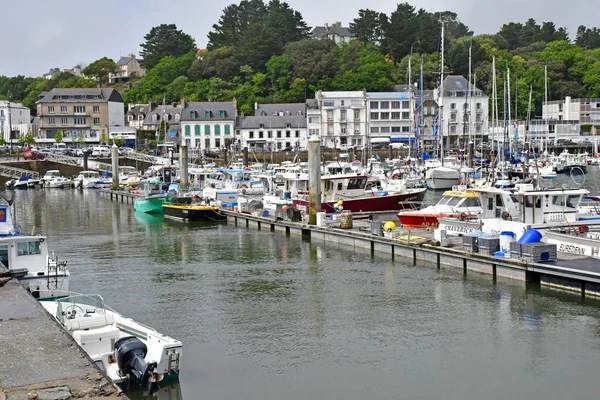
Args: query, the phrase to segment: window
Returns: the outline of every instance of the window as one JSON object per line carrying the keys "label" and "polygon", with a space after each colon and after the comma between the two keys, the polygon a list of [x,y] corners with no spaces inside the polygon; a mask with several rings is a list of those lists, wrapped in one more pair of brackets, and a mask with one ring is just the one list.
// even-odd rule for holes
{"label": "window", "polygon": [[180,121],[180,114],[178,113],[176,114],[175,115],[175,121]]}
{"label": "window", "polygon": [[263,139],[264,137],[264,133],[263,131],[259,131],[258,133],[258,137],[259,139]]}
{"label": "window", "polygon": [[370,109],[379,109],[379,102],[375,101],[371,101],[370,104]]}
{"label": "window", "polygon": [[309,132],[309,134],[310,136],[317,135],[318,137],[319,133],[319,129],[310,129]]}
{"label": "window", "polygon": [[334,107],[334,101],[332,100],[326,100],[328,101],[324,101],[323,104],[324,107]]}
{"label": "window", "polygon": [[249,138],[252,139],[254,138],[254,133],[255,132],[251,131],[249,133]]}
{"label": "window", "polygon": [[402,101],[402,108],[405,109],[409,109],[409,101]]}
{"label": "window", "polygon": [[456,120],[456,114],[451,114],[450,119],[451,122],[455,122]]}
{"label": "window", "polygon": [[282,131],[277,131],[277,138],[281,138],[282,136]]}
{"label": "window", "polygon": [[312,124],[315,123],[313,124],[318,124],[320,121],[319,117],[309,117],[308,119],[308,123]]}
{"label": "window", "polygon": [[224,110],[220,110],[219,114],[220,118],[225,118],[226,116],[226,111]]}
{"label": "window", "polygon": [[152,116],[152,120],[153,122],[157,122],[158,118],[158,115],[157,114],[153,114]]}
{"label": "window", "polygon": [[229,125],[225,125],[224,127],[224,131],[225,135],[230,135],[231,133],[231,126]]}
{"label": "window", "polygon": [[205,148],[208,149],[210,148],[210,139],[205,139]]}
{"label": "window", "polygon": [[241,133],[241,131],[240,130],[236,130],[236,135],[238,135],[238,137]]}
{"label": "window", "polygon": [[400,114],[401,116],[400,112],[392,112],[391,115],[391,119],[396,120],[400,119]]}
{"label": "window", "polygon": [[61,106],[61,113],[67,113],[67,106]]}
{"label": "window", "polygon": [[402,129],[398,126],[394,126],[396,127],[391,127],[391,132],[394,133],[399,133],[401,130]]}
{"label": "window", "polygon": [[205,117],[206,119],[210,119],[211,117],[211,111],[209,110],[205,110]]}
{"label": "window", "polygon": [[345,127],[341,127],[340,130],[341,130],[341,134],[345,135],[347,132],[347,128]]}
{"label": "window", "polygon": [[68,118],[61,118],[61,121],[62,125],[67,125],[68,123]]}
{"label": "window", "polygon": [[354,110],[354,120],[356,121],[360,121],[360,110]]}
{"label": "window", "polygon": [[450,133],[452,134],[456,134],[456,125],[454,125],[450,127]]}
{"label": "window", "polygon": [[99,113],[100,109],[101,108],[97,105],[93,106],[93,112],[95,113]]}
{"label": "window", "polygon": [[371,127],[370,130],[371,133],[379,133],[379,127]]}
{"label": "window", "polygon": [[571,195],[567,197],[566,207],[571,208],[577,208],[579,202],[580,196],[578,195]]}
{"label": "window", "polygon": [[100,118],[98,117],[94,117],[93,120],[93,124],[95,125],[99,125],[100,123]]}
{"label": "window", "polygon": [[340,145],[346,145],[347,143],[347,138],[345,137],[341,137],[340,140]]}
{"label": "window", "polygon": [[196,111],[192,110],[191,112],[190,110],[190,119],[195,119],[197,115]]}
{"label": "window", "polygon": [[134,116],[133,115],[129,115],[128,117],[128,121],[131,122],[134,120]]}
{"label": "window", "polygon": [[191,129],[189,125],[186,125],[185,128],[185,135],[188,136],[191,134]]}
{"label": "window", "polygon": [[17,243],[17,252],[18,256],[34,255],[38,255],[41,254],[40,243],[39,241],[36,241],[32,242],[21,242]]}
{"label": "window", "polygon": [[380,119],[383,120],[388,120],[389,118],[389,114],[391,113],[387,112],[381,112],[380,115]]}
{"label": "window", "polygon": [[221,139],[217,138],[215,140],[215,147],[219,148],[220,146],[220,140]]}
{"label": "window", "polygon": [[345,122],[347,118],[347,114],[346,110],[341,110],[341,114],[340,119],[342,122]]}
{"label": "window", "polygon": [[410,128],[407,126],[403,126],[402,128],[402,132],[406,133],[410,131]]}
{"label": "window", "polygon": [[74,118],[74,125],[86,125],[86,118]]}
{"label": "window", "polygon": [[289,131],[286,131],[286,138],[290,138],[291,136],[291,131],[287,130]]}
{"label": "window", "polygon": [[48,113],[52,113],[56,112],[54,110],[54,106],[48,106]]}
{"label": "window", "polygon": [[381,101],[380,104],[380,109],[389,109],[389,103],[390,105],[389,101]]}
{"label": "window", "polygon": [[196,136],[200,135],[201,133],[201,126],[199,125],[195,125],[194,128],[194,132]]}
{"label": "window", "polygon": [[482,104],[480,103],[476,103],[476,108],[477,110],[481,110],[482,106]]}
{"label": "window", "polygon": [[286,149],[287,148],[291,147],[291,143],[290,142],[286,142],[285,145]]}
{"label": "window", "polygon": [[402,119],[407,120],[409,119],[409,112],[402,112]]}
{"label": "window", "polygon": [[392,101],[391,104],[391,108],[394,109],[399,109],[400,107],[400,101]]}
{"label": "window", "polygon": [[86,111],[86,107],[84,106],[74,106],[74,113],[78,114],[79,113],[85,113]]}
{"label": "window", "polygon": [[390,133],[390,127],[381,127],[381,133]]}
{"label": "window", "polygon": [[456,103],[451,103],[451,108],[450,106],[451,110],[455,110],[456,108]]}
{"label": "window", "polygon": [[300,137],[300,131],[296,130],[298,131],[295,131],[295,137],[298,138]]}
{"label": "window", "polygon": [[[215,125],[214,128],[214,134],[215,136],[220,135],[220,130],[221,126],[219,125]],[[216,147],[218,147],[217,145]]]}
{"label": "window", "polygon": [[463,105],[463,109],[466,110],[470,109],[469,108],[469,104],[465,102]]}
{"label": "window", "polygon": [[332,121],[333,119],[333,110],[327,110],[327,119],[328,121]]}
{"label": "window", "polygon": [[267,134],[267,138],[271,139],[273,137],[272,132],[273,131],[268,131]]}
{"label": "window", "polygon": [[377,112],[371,112],[370,115],[371,120],[378,120],[379,118],[379,113]]}
{"label": "window", "polygon": [[205,135],[210,135],[211,133],[210,124],[209,126],[208,124],[204,126],[204,129]]}
{"label": "window", "polygon": [[347,189],[351,190],[352,189],[362,189],[364,188],[366,183],[366,179],[350,179],[348,183]]}

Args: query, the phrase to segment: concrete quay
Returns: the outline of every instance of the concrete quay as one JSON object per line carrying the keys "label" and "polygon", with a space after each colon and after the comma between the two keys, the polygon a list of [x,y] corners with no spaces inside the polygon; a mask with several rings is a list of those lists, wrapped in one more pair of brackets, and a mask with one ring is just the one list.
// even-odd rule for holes
{"label": "concrete quay", "polygon": [[91,359],[26,290],[13,279],[0,286],[0,400],[38,400],[95,399],[128,399],[109,379],[95,367]]}

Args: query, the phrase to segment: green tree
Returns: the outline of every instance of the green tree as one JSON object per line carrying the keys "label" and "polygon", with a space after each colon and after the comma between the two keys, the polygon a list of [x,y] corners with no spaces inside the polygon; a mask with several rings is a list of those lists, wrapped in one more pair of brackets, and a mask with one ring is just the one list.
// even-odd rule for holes
{"label": "green tree", "polygon": [[144,37],[145,42],[140,45],[143,50],[139,53],[143,59],[143,64],[145,68],[150,69],[157,65],[164,57],[171,56],[176,58],[188,53],[196,51],[196,45],[194,39],[189,35],[178,29],[175,24],[163,24],[152,28],[148,34]]}
{"label": "green tree", "polygon": [[22,134],[22,132],[19,136],[18,140],[18,144],[21,146],[24,146],[26,143],[25,138],[25,134]]}
{"label": "green tree", "polygon": [[95,77],[102,86],[108,83],[109,74],[118,72],[120,68],[112,59],[105,57],[97,60],[87,66],[82,72],[86,75]]}
{"label": "green tree", "polygon": [[298,42],[290,43],[285,50],[285,55],[288,56],[292,64],[292,78],[304,79],[309,87],[313,92],[319,89],[329,89],[325,85],[327,81],[334,78],[339,69],[338,61],[331,51],[336,46],[334,42],[329,40],[313,40],[307,39]]}
{"label": "green tree", "polygon": [[149,101],[162,102],[165,95],[165,87],[172,83],[177,78],[181,76],[186,76],[192,64],[196,58],[194,53],[188,53],[179,57],[168,56],[163,58],[155,67],[148,71],[146,75],[140,80],[136,90],[139,92],[136,100],[144,103]]}
{"label": "green tree", "polygon": [[384,33],[387,28],[388,21],[387,14],[378,12],[368,9],[360,9],[358,13],[358,17],[351,22],[349,27],[355,39],[367,43],[381,43],[384,37]]}
{"label": "green tree", "polygon": [[236,53],[236,48],[232,47],[223,47],[209,51],[200,59],[193,62],[188,71],[189,77],[194,80],[207,79],[215,76],[229,81],[239,75],[240,71],[241,62]]}
{"label": "green tree", "polygon": [[588,96],[597,98],[600,97],[600,61],[597,61],[591,65],[585,75],[583,80],[586,87],[588,91]]}
{"label": "green tree", "polygon": [[32,146],[36,141],[32,131],[30,129],[25,136],[24,139],[24,143],[28,145],[28,146]]}
{"label": "green tree", "polygon": [[63,134],[61,130],[58,130],[55,135],[55,141],[56,143],[60,143],[63,142]]}
{"label": "green tree", "polygon": [[384,49],[392,58],[395,62],[399,62],[404,57],[410,54],[418,32],[418,21],[416,17],[415,7],[407,3],[400,3],[391,14],[389,19],[389,23],[386,28],[383,44]]}
{"label": "green tree", "polygon": [[104,144],[105,145],[109,144],[109,139],[108,134],[104,131],[103,130],[100,136],[100,144]]}

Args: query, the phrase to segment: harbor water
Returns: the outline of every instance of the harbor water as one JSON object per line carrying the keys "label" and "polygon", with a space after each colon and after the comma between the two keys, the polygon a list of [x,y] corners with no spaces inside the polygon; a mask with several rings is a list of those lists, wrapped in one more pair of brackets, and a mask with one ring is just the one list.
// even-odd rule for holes
{"label": "harbor water", "polygon": [[[473,274],[463,277],[461,269],[437,269],[432,265],[417,265],[342,246],[306,242],[300,237],[222,224],[187,224],[134,213],[132,205],[113,202],[93,191],[53,190],[16,191],[17,217],[25,232],[48,235],[49,247],[69,263],[73,291],[102,294],[107,304],[121,313],[184,342],[180,384],[172,384],[151,396],[135,392],[131,398],[190,399],[420,399],[595,398],[597,394],[597,361],[600,348],[600,301],[502,279],[494,283],[491,276]],[[588,187],[593,194],[600,194],[597,171],[588,173]]]}

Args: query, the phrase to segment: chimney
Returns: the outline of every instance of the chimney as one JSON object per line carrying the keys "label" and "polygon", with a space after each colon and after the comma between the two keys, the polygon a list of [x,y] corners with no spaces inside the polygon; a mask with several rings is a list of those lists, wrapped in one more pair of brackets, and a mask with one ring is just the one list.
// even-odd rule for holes
{"label": "chimney", "polygon": [[181,99],[181,103],[180,103],[182,108],[186,108],[187,106],[187,100],[184,98]]}
{"label": "chimney", "polygon": [[258,108],[258,102],[255,102],[254,107],[255,112]]}

